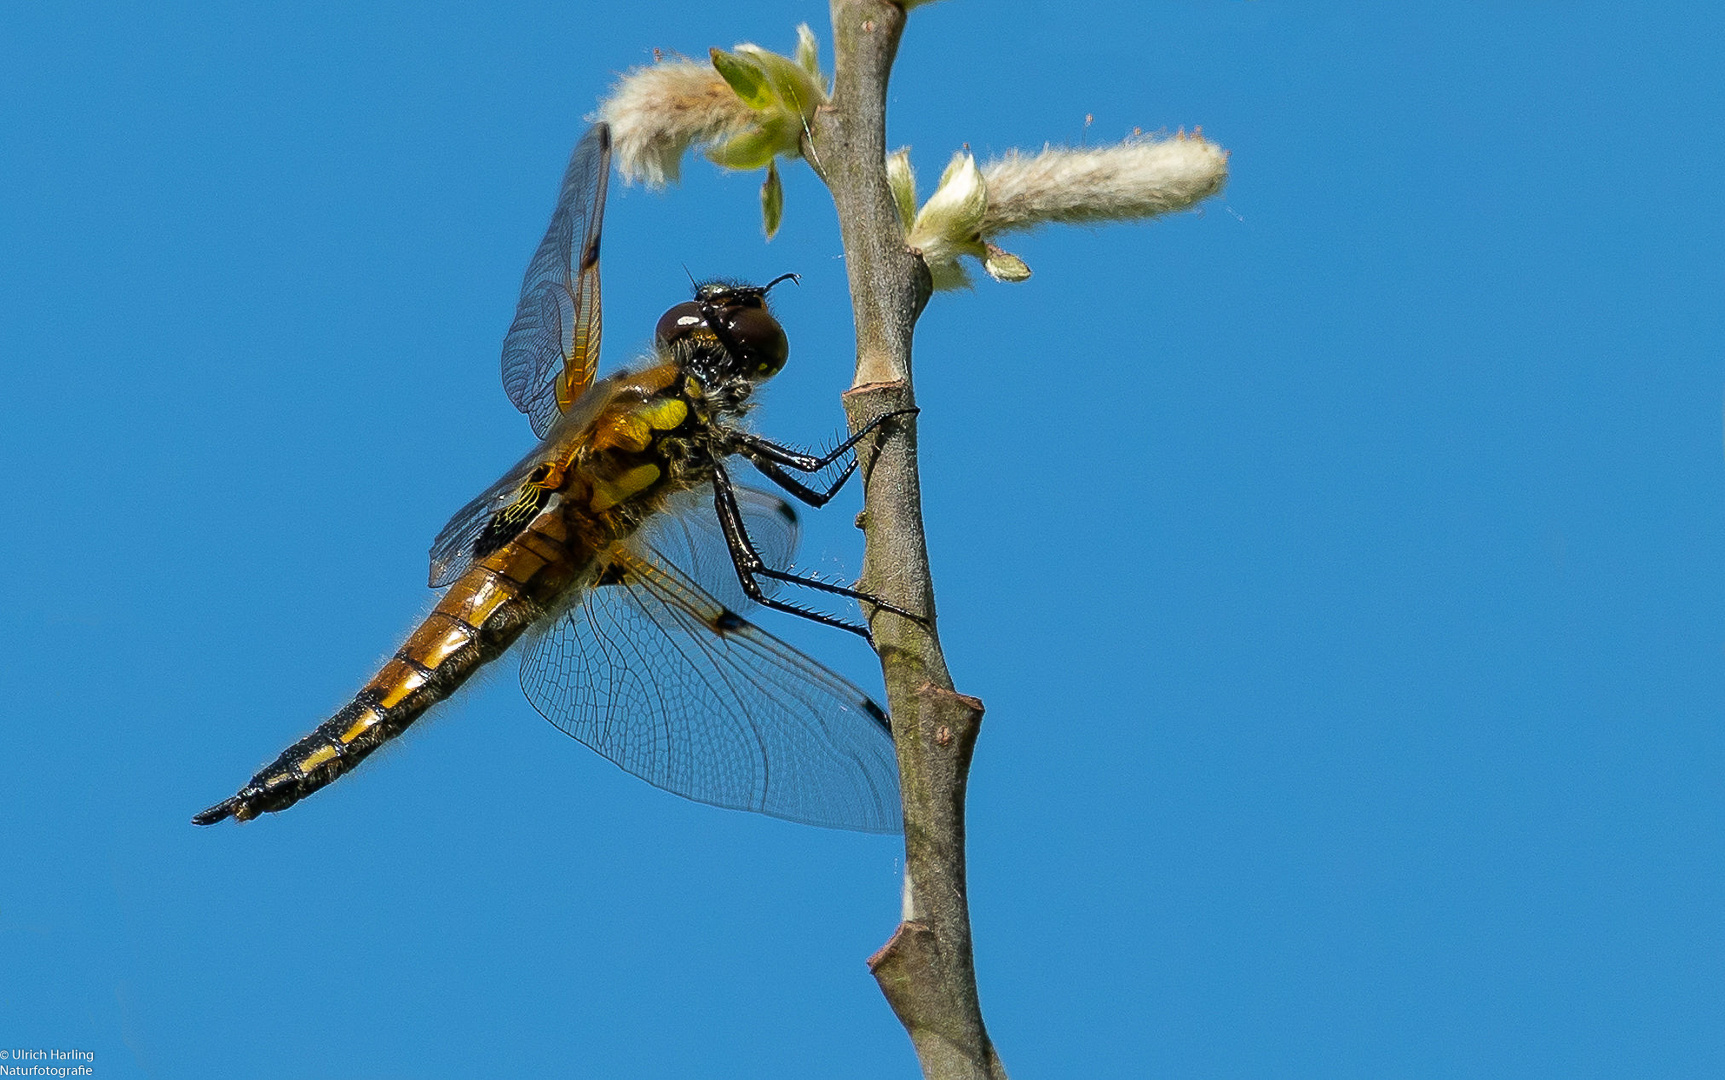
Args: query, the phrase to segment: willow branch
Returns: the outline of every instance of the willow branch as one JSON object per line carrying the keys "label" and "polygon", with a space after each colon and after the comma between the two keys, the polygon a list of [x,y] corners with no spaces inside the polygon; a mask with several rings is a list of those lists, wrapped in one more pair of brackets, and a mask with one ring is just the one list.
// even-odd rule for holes
{"label": "willow branch", "polygon": [[[955,692],[934,626],[934,598],[923,527],[917,459],[917,417],[909,416],[889,424],[865,457],[863,526],[866,545],[861,587],[907,610],[928,613],[927,626],[885,611],[872,612],[871,625],[884,673],[898,756],[905,819],[906,873],[903,922],[869,963],[885,996],[911,1037],[927,1078],[1005,1078],[1005,1073],[984,1027],[975,980],[965,880],[964,801],[967,773],[982,713],[981,702]],[[886,174],[885,110],[887,82],[906,16],[901,8],[884,0],[832,0],[835,63],[832,99],[815,115],[810,134],[839,215],[857,335],[857,372],[844,404],[854,431],[887,412],[915,407],[911,337],[932,287],[928,266],[907,246]]]}
{"label": "willow branch", "polygon": [[657,186],[675,178],[682,152],[703,145],[711,161],[733,170],[767,169],[761,202],[766,233],[776,230],[782,205],[774,159],[802,158],[828,186],[835,200],[845,252],[857,339],[856,371],[844,403],[854,431],[889,413],[894,415],[859,452],[865,491],[863,589],[926,621],[878,608],[867,612],[886,682],[901,781],[907,851],[903,922],[870,963],[884,994],[912,1038],[927,1077],[1005,1078],[984,1026],[975,981],[965,881],[964,802],[968,771],[982,715],[981,702],[955,692],[934,625],[935,601],[922,523],[911,347],[915,324],[933,289],[960,288],[970,280],[963,260],[976,260],[992,278],[1015,283],[1032,275],[1026,262],[994,242],[1003,235],[1048,225],[1146,220],[1183,209],[1220,191],[1228,176],[1228,153],[1195,130],[1164,137],[1135,135],[1109,147],[1054,147],[978,165],[967,150],[954,155],[931,196],[919,206],[908,151],[886,155],[885,108],[889,74],[911,0],[831,0],[836,76],[828,92],[813,32],[800,26],[794,59],[748,44],[710,52],[711,67],[676,59],[626,72],[599,112],[613,127],[617,166],[625,177]]}

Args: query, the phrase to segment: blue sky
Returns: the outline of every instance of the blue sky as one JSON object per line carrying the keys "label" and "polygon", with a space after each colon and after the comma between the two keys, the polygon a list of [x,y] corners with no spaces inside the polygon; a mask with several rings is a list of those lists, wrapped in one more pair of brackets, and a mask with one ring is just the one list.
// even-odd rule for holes
{"label": "blue sky", "polygon": [[[1233,152],[1230,187],[1201,211],[1146,226],[1043,232],[1011,243],[1037,276],[936,299],[916,339],[926,507],[945,640],[959,688],[989,705],[970,788],[970,869],[979,979],[990,1029],[1015,1076],[1707,1076],[1725,1069],[1722,903],[1725,495],[1719,15],[1716,6],[1513,3],[1377,10],[1265,3],[937,4],[915,12],[895,71],[888,133],[931,179],[961,143],[979,153],[1198,125]],[[788,51],[799,20],[831,37],[817,4],[10,6],[0,24],[0,465],[10,617],[0,631],[0,1048],[82,1048],[108,1077],[916,1075],[911,1048],[864,968],[898,916],[899,843],[694,806],[627,777],[538,718],[508,663],[364,770],[286,814],[240,828],[194,829],[186,821],[343,703],[426,608],[425,549],[445,518],[524,451],[531,435],[498,386],[496,352],[570,147],[614,74],[650,55],[750,40]],[[665,196],[613,184],[605,267],[608,367],[630,358],[695,276],[803,276],[778,304],[794,349],[756,418],[777,439],[816,443],[840,429],[852,334],[831,204],[805,171],[788,171],[785,231],[761,243],[753,178],[694,164]],[[861,554],[848,502],[807,523],[804,564],[852,573]],[[768,626],[868,686],[879,680],[858,641],[779,620]]]}

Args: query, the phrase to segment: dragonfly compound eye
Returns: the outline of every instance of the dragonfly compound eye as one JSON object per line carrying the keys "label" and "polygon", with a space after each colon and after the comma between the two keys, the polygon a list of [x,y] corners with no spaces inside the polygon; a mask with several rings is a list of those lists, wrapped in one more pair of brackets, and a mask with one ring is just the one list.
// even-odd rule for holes
{"label": "dragonfly compound eye", "polygon": [[730,338],[744,355],[738,358],[743,362],[742,374],[750,378],[767,378],[781,370],[788,357],[789,345],[785,332],[776,319],[760,305],[731,307],[724,309],[724,318]]}
{"label": "dragonfly compound eye", "polygon": [[678,304],[667,310],[658,322],[655,335],[662,346],[669,346],[702,330],[705,326],[701,304],[690,301]]}

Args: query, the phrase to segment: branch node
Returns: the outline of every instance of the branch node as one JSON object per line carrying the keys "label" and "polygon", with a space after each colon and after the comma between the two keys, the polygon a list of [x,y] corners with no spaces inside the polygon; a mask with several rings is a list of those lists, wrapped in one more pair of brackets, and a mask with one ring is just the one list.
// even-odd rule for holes
{"label": "branch node", "polygon": [[870,972],[881,978],[881,968],[891,962],[903,962],[905,955],[926,947],[939,948],[933,937],[933,931],[927,924],[917,921],[904,921],[896,928],[891,938],[874,954],[867,959]]}
{"label": "branch node", "polygon": [[904,380],[886,380],[854,385],[841,396],[847,401],[865,401],[872,397],[898,397],[904,395],[907,385]]}
{"label": "branch node", "polygon": [[930,682],[925,682],[915,691],[921,705],[919,713],[930,718],[934,729],[934,741],[943,748],[958,738],[962,749],[973,744],[978,734],[985,707],[981,699],[938,686]]}

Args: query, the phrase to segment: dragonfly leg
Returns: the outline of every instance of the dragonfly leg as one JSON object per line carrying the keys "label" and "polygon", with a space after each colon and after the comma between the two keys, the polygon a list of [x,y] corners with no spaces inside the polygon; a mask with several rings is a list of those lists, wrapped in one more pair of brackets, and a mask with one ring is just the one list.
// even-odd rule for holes
{"label": "dragonfly leg", "polygon": [[821,508],[839,491],[855,472],[858,461],[853,457],[838,477],[823,490],[819,490],[789,475],[787,468],[806,473],[819,472],[853,449],[858,442],[891,418],[918,412],[915,408],[891,412],[878,417],[826,455],[819,457],[790,449],[748,432],[737,432],[735,439],[738,453],[748,458],[761,473],[795,498],[815,508]]}
{"label": "dragonfly leg", "polygon": [[823,613],[774,599],[765,593],[756,578],[763,577],[846,597],[927,625],[926,618],[898,607],[876,596],[815,578],[778,570],[766,565],[748,537],[729,477],[721,463],[715,462],[713,481],[717,516],[742,587],[749,598],[769,608],[796,615],[855,633],[873,642],[866,626],[851,623]]}
{"label": "dragonfly leg", "polygon": [[791,475],[781,466],[769,460],[752,458],[752,462],[760,472],[786,492],[809,506],[816,508],[822,507],[840,490],[857,468],[857,463],[854,456],[839,476],[824,490],[816,490]]}
{"label": "dragonfly leg", "polygon": [[888,420],[900,416],[919,413],[918,407],[888,412],[873,420],[825,455],[817,456],[786,447],[749,432],[736,432],[733,437],[739,452],[758,465],[762,460],[808,473],[818,472],[835,462]]}

